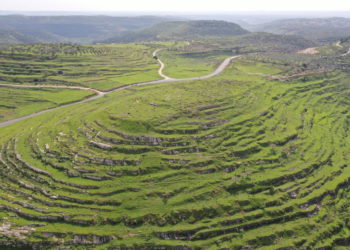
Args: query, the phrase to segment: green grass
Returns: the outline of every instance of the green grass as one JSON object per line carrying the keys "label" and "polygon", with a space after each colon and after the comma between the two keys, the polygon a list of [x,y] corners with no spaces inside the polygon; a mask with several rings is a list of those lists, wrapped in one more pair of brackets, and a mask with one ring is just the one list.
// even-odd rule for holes
{"label": "green grass", "polygon": [[202,76],[207,75],[213,72],[220,64],[224,59],[232,55],[232,53],[222,54],[211,54],[213,55],[198,52],[196,53],[192,53],[188,51],[184,51],[178,52],[170,50],[171,51],[163,51],[159,53],[160,58],[166,65],[165,69],[163,73],[168,76],[174,78],[186,78]]}
{"label": "green grass", "polygon": [[24,88],[20,88],[0,87],[0,121],[4,121],[20,117],[43,110],[56,107],[83,99],[95,94],[89,91],[79,90],[60,89]]}
{"label": "green grass", "polygon": [[282,66],[276,67],[276,65],[270,65],[266,63],[263,63],[259,62],[255,63],[252,59],[252,61],[246,61],[240,62],[240,58],[233,63],[236,65],[236,68],[242,71],[247,73],[260,74],[265,75],[263,74],[270,75],[277,75],[287,69],[287,68]]}
{"label": "green grass", "polygon": [[[349,76],[345,69],[326,73],[315,73],[296,77],[286,78],[282,81],[272,80],[268,75],[250,74],[256,73],[292,75],[298,72],[311,72],[318,67],[323,67],[330,62],[320,56],[304,57],[294,53],[287,54],[269,51],[263,54],[249,54],[237,59],[219,76],[206,80],[168,83],[137,87],[115,92],[97,100],[56,110],[0,129],[1,158],[0,165],[0,223],[9,222],[14,229],[34,223],[44,223],[26,235],[25,242],[52,242],[52,248],[66,244],[77,249],[87,247],[84,243],[73,245],[72,240],[81,238],[94,249],[125,248],[185,247],[207,249],[229,248],[238,249],[250,246],[262,249],[305,249],[346,247],[349,236],[349,187],[350,171],[348,166],[349,144]],[[180,76],[186,62],[178,55],[184,52],[161,51],[161,58],[173,58],[181,67],[172,71]],[[198,59],[198,68],[207,71],[204,55]],[[330,58],[346,65],[346,58]],[[106,241],[101,244],[95,243],[102,238]],[[216,49],[207,48],[212,55]],[[190,76],[191,71],[182,74]]]}
{"label": "green grass", "polygon": [[18,45],[8,48],[2,49],[0,56],[0,74],[2,83],[31,84],[49,84],[85,86],[103,90],[107,90],[131,83],[161,79],[157,73],[158,64],[152,57],[152,53],[155,45],[123,44],[117,45],[96,45],[86,46],[64,45]]}

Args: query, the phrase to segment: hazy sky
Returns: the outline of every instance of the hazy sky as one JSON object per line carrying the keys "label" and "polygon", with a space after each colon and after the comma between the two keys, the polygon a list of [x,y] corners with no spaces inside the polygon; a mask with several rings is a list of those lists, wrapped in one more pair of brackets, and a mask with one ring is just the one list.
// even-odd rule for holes
{"label": "hazy sky", "polygon": [[0,10],[29,11],[159,11],[176,12],[180,11],[193,12],[197,11],[201,12],[233,11],[275,11],[279,10],[290,11],[350,11],[350,0],[261,0],[0,0]]}

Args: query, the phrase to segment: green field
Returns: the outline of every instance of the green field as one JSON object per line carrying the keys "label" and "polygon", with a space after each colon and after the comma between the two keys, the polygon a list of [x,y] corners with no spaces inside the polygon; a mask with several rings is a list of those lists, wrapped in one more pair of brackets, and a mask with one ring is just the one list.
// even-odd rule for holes
{"label": "green field", "polygon": [[4,121],[20,117],[37,112],[43,110],[59,106],[77,101],[85,98],[95,94],[89,91],[77,90],[40,88],[31,88],[25,89],[4,87],[0,87],[0,121]]}
{"label": "green field", "polygon": [[88,46],[59,44],[55,45],[43,45],[17,45],[0,49],[0,83],[31,84],[39,84],[77,86],[84,86],[102,90],[112,89],[120,86],[136,82],[160,79],[157,73],[158,65],[152,56],[154,45],[127,44],[115,45],[94,45]]}
{"label": "green field", "polygon": [[[237,50],[238,41],[210,41],[189,44],[99,45],[101,50],[116,50],[133,46],[144,53],[143,61],[128,58],[133,73],[130,79],[126,73],[124,84],[157,79],[158,66],[150,55],[155,48],[168,48],[159,54],[166,65],[165,74],[179,78],[205,75],[212,72],[223,59],[239,51],[243,56],[234,60],[221,75],[205,80],[177,82],[135,87],[113,92],[97,100],[55,110],[0,129],[0,228],[9,227],[0,237],[0,246],[44,249],[68,247],[73,249],[345,249],[349,245],[350,229],[350,170],[348,164],[350,140],[349,135],[349,58],[330,45],[323,48],[322,54],[310,55],[297,54],[292,44],[289,52],[274,42],[255,46],[249,43]],[[57,105],[89,93],[58,90],[33,91],[22,90],[27,97]],[[116,87],[119,83],[88,85],[80,78],[79,85],[105,89]],[[96,72],[108,72],[115,65],[110,61],[103,66],[97,63]],[[91,65],[113,55],[88,55]],[[10,104],[23,112],[33,109],[24,102]],[[7,97],[12,89],[0,88],[1,96]],[[256,48],[266,50],[257,53]]]}
{"label": "green field", "polygon": [[170,47],[169,50],[160,51],[159,55],[163,62],[167,65],[163,73],[168,76],[174,78],[186,78],[202,76],[207,75],[213,72],[225,58],[226,58],[235,54],[231,51],[223,52],[207,52],[199,51],[201,52],[191,51],[191,46],[182,49],[174,48]]}

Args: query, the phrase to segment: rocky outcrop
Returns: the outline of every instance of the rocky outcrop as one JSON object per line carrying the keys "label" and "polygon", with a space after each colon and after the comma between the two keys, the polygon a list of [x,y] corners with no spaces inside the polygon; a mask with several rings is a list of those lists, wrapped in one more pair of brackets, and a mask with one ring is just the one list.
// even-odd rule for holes
{"label": "rocky outcrop", "polygon": [[78,153],[78,156],[88,159],[89,163],[104,165],[109,166],[118,166],[116,165],[125,166],[135,166],[140,164],[140,161],[128,160],[116,160],[112,159],[95,157],[84,155],[80,153]]}

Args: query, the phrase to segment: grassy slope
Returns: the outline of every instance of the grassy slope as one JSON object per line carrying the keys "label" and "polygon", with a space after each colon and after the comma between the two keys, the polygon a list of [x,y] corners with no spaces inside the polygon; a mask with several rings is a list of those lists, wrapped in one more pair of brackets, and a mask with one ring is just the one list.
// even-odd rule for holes
{"label": "grassy slope", "polygon": [[[114,236],[101,249],[111,246],[184,246],[214,249],[221,247],[238,248],[249,246],[270,248],[287,247],[292,248],[299,247],[312,248],[342,245],[341,239],[349,236],[348,221],[348,186],[349,170],[347,165],[348,145],[348,86],[345,73],[315,75],[295,79],[284,83],[248,73],[281,73],[291,69],[290,61],[280,56],[273,60],[273,55],[264,57],[247,56],[236,61],[220,76],[204,81],[166,84],[155,86],[141,87],[114,93],[102,99],[53,112],[1,129],[2,157],[0,205],[20,209],[15,213],[5,209],[2,220],[12,222],[14,227],[40,221],[17,212],[22,211],[34,216],[59,216],[40,220],[50,222],[36,229],[27,239],[37,241],[46,233],[45,238],[52,242],[54,238],[69,241],[78,235],[85,238],[86,243],[99,236]],[[34,172],[21,163],[15,153],[19,153],[23,161],[47,172],[25,175]],[[90,141],[105,143],[111,146],[108,150],[95,147]],[[12,177],[39,188],[35,193],[30,187],[17,182]],[[97,158],[119,160],[115,163],[99,162]],[[5,171],[6,166],[15,166],[12,171]],[[55,202],[48,209],[44,202]],[[25,206],[23,202],[29,203],[35,207]],[[87,157],[96,157],[93,163]],[[293,64],[298,65],[301,55]],[[68,200],[63,197],[71,197],[77,200]],[[84,187],[71,186],[76,184],[85,185]],[[63,215],[67,216],[65,220],[59,219]],[[255,64],[248,66],[254,58]],[[61,207],[65,205],[80,207]]]}
{"label": "grassy slope", "polygon": [[38,89],[34,88],[26,89],[20,89],[1,87],[0,90],[0,121],[4,121],[27,115],[33,113],[50,108],[56,107],[62,105],[76,101],[77,101],[95,94],[89,91],[77,90],[53,89]]}
{"label": "grassy slope", "polygon": [[227,55],[220,54],[216,55],[214,54],[210,56],[203,58],[200,54],[196,53],[187,53],[182,51],[177,53],[174,51],[163,51],[159,53],[161,59],[165,64],[166,66],[163,72],[166,75],[173,78],[188,78],[192,77],[203,76],[212,73],[219,65],[223,60],[229,56],[232,56],[232,53],[227,53]]}
{"label": "grassy slope", "polygon": [[[295,52],[304,48],[311,47],[316,44],[299,37],[275,35],[264,33],[252,33],[250,34],[230,39],[209,40],[203,41],[180,42],[176,42],[172,44],[166,44],[167,50],[164,50],[159,53],[160,58],[166,65],[164,73],[170,77],[177,78],[183,78],[201,76],[206,75],[213,72],[222,61],[226,58],[235,55],[243,55],[256,52],[260,54],[267,52],[275,52],[279,57],[281,52],[284,58],[286,53],[290,53],[295,56]],[[256,62],[253,60],[246,63],[249,67],[256,67],[257,72],[263,73],[264,69],[259,69],[259,65],[252,65],[257,63]],[[276,71],[286,70],[285,65],[280,65],[275,63],[272,69]],[[293,58],[291,64],[300,59]],[[305,62],[305,57],[302,57],[301,62]],[[277,72],[268,72],[272,74]]]}
{"label": "grassy slope", "polygon": [[5,83],[28,84],[48,84],[71,85],[92,87],[97,89],[106,90],[131,83],[144,81],[155,80],[160,78],[157,73],[158,65],[152,57],[153,48],[146,45],[141,45],[130,44],[126,45],[104,45],[86,46],[64,45],[19,45],[6,48],[1,51],[0,62],[0,82]]}

